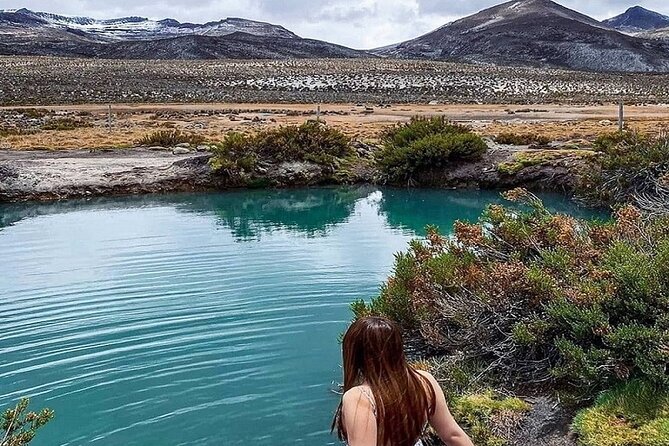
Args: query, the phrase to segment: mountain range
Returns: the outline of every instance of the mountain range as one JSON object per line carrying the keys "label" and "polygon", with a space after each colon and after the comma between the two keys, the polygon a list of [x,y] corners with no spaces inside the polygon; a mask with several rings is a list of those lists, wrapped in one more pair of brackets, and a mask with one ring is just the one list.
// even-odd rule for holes
{"label": "mountain range", "polygon": [[343,46],[301,37],[281,26],[239,18],[229,18],[204,24],[182,23],[173,19],[153,20],[140,17],[100,20],[84,17],[71,17],[22,9],[0,11],[0,55],[38,55],[129,59],[314,58],[318,57],[339,58],[384,57],[441,60],[521,66],[556,67],[594,71],[645,72],[669,72],[669,17],[638,6],[630,8],[624,13],[601,22],[549,0],[512,0],[445,25],[429,33],[411,40],[368,51],[350,49]]}
{"label": "mountain range", "polygon": [[138,17],[130,17],[107,20],[99,20],[86,17],[72,17],[20,9],[0,11],[0,55],[25,55],[108,58],[117,59],[169,59],[278,58],[314,58],[319,57],[348,58],[371,57],[368,53],[321,41],[302,38],[281,26],[239,18],[230,18],[204,24],[181,23],[173,19],[156,21]]}

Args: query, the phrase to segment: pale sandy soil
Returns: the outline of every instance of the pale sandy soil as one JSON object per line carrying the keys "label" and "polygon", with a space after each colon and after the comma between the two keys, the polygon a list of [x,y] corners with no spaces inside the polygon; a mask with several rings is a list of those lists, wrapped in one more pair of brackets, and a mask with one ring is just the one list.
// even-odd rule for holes
{"label": "pale sandy soil", "polygon": [[[112,106],[112,129],[107,128],[108,110],[106,106],[89,105],[45,107],[59,115],[76,117],[91,126],[69,130],[41,130],[37,127],[33,134],[13,135],[0,138],[0,149],[72,149],[119,148],[135,146],[142,137],[155,131],[175,128],[202,136],[208,141],[217,142],[229,131],[251,132],[266,128],[299,123],[316,118],[317,104],[220,104],[124,104]],[[503,132],[542,134],[555,141],[590,140],[601,134],[615,131],[618,111],[617,105],[590,105],[586,106],[554,105],[397,105],[382,107],[370,107],[359,104],[321,104],[321,119],[359,140],[374,140],[385,126],[407,121],[413,116],[442,115],[451,120],[468,124],[483,136],[493,136]],[[626,106],[627,127],[645,132],[657,133],[669,128],[669,106],[664,105]],[[0,113],[16,109],[16,107],[2,107]]]}

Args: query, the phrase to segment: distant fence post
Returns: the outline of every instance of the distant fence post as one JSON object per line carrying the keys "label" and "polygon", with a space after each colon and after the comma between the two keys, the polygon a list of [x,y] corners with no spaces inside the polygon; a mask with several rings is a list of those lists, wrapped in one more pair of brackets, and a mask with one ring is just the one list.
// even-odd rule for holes
{"label": "distant fence post", "polygon": [[317,122],[320,122],[321,110],[321,108],[320,103],[317,107],[317,116],[316,118]]}
{"label": "distant fence post", "polygon": [[619,103],[619,111],[618,122],[619,132],[622,132],[624,129],[624,102],[622,99]]}

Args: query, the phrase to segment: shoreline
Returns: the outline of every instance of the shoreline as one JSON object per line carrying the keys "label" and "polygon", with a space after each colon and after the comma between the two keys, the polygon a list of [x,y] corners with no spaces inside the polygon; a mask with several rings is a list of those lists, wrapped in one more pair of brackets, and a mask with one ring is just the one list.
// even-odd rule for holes
{"label": "shoreline", "polygon": [[[0,202],[52,201],[87,197],[218,191],[238,189],[274,189],[334,185],[378,185],[378,173],[366,157],[357,157],[353,165],[335,172],[324,172],[321,166],[305,162],[287,162],[267,166],[262,173],[251,178],[217,173],[209,166],[210,152],[162,148],[147,148],[92,150],[42,151],[0,150]],[[491,148],[480,161],[456,163],[444,169],[428,172],[417,178],[416,188],[478,189],[496,190],[522,186],[532,190],[542,190],[569,194],[574,188],[578,170],[584,161],[567,155],[550,163],[525,167],[510,175],[500,171],[499,166],[513,159],[519,151],[507,148]]]}

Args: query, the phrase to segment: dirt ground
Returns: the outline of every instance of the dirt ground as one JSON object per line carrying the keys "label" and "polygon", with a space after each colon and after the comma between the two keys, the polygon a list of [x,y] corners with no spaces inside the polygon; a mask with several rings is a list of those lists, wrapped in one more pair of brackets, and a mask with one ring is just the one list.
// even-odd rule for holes
{"label": "dirt ground", "polygon": [[[207,142],[219,142],[228,131],[252,132],[265,128],[301,123],[308,119],[316,119],[320,107],[320,119],[341,130],[351,137],[364,141],[374,141],[383,127],[408,120],[413,116],[442,115],[451,120],[468,124],[483,136],[494,136],[503,132],[543,135],[554,141],[571,142],[583,144],[599,135],[617,130],[618,105],[535,105],[529,106],[509,105],[398,105],[370,106],[362,104],[219,104],[141,104],[113,105],[111,111],[111,129],[109,125],[109,108],[101,105],[82,105],[36,108],[38,117],[26,114],[25,109],[13,107],[0,107],[0,149],[47,149],[52,150],[73,149],[124,148],[136,146],[141,138],[158,130],[176,129],[203,136]],[[669,130],[669,105],[636,105],[625,108],[627,127],[644,132],[655,133]],[[79,123],[75,129],[45,130],[45,122],[74,118]],[[2,129],[14,130],[3,135]]]}

